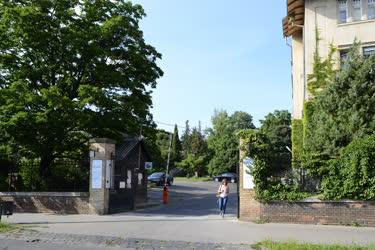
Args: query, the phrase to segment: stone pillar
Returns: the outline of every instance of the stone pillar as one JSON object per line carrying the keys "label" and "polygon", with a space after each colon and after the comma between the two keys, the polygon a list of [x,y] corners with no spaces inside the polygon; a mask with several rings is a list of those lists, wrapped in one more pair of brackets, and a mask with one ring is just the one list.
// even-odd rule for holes
{"label": "stone pillar", "polygon": [[239,207],[239,219],[241,220],[254,221],[258,221],[261,216],[261,205],[255,198],[255,188],[254,183],[252,177],[249,173],[249,168],[252,163],[252,159],[246,157],[245,153],[242,149],[244,144],[243,140],[240,140],[240,156],[239,179],[239,200],[240,198]]}
{"label": "stone pillar", "polygon": [[90,213],[97,214],[101,215],[108,214],[109,210],[109,189],[111,188],[113,180],[114,163],[115,149],[115,141],[110,139],[104,138],[96,138],[90,140],[90,185],[89,189],[90,195],[89,201],[90,207]]}

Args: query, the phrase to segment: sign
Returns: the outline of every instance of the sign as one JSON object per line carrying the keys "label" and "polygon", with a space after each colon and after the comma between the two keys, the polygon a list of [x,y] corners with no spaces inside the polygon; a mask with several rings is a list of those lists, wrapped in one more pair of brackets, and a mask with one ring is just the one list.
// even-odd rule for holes
{"label": "sign", "polygon": [[153,162],[145,162],[145,169],[152,169],[153,165]]}
{"label": "sign", "polygon": [[124,189],[126,186],[126,182],[122,181],[120,181],[119,186],[120,189]]}
{"label": "sign", "polygon": [[113,169],[113,161],[111,160],[106,160],[106,178],[105,178],[106,180],[105,187],[108,189],[112,187],[112,181],[113,177],[112,179]]}
{"label": "sign", "polygon": [[91,184],[93,189],[101,189],[102,187],[102,179],[103,175],[102,166],[103,168],[102,160],[93,160],[92,163],[92,175]]}
{"label": "sign", "polygon": [[251,171],[254,165],[254,161],[252,158],[246,157],[243,161],[243,189],[254,189],[254,182],[252,174],[251,176]]}

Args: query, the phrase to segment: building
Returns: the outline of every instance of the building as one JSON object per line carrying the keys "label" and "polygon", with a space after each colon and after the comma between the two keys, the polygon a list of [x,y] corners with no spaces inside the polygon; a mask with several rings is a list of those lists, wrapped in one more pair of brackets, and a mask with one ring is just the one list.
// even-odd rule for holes
{"label": "building", "polygon": [[316,38],[316,29],[318,29],[320,41],[318,45],[318,49],[320,56],[324,57],[328,55],[331,43],[339,49],[335,57],[337,62],[345,58],[348,50],[356,39],[361,42],[362,50],[365,55],[375,54],[375,0],[287,0],[287,15],[283,20],[283,30],[284,36],[291,39],[292,55],[292,73],[293,95],[293,119],[301,119],[303,116],[303,103],[309,98],[309,94],[307,90],[307,77],[312,71],[313,67],[314,53],[317,45]]}

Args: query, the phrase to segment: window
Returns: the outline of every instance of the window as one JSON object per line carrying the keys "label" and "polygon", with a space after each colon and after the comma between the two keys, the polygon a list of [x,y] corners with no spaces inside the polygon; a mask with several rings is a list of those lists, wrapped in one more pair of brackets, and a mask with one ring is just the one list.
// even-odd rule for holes
{"label": "window", "polygon": [[353,6],[352,5],[353,9],[353,11],[352,18],[353,16],[353,21],[357,21],[361,20],[362,16],[362,1],[360,0],[352,0]]}
{"label": "window", "polygon": [[375,19],[375,0],[368,0],[368,19]]}
{"label": "window", "polygon": [[339,22],[341,23],[345,23],[347,22],[348,14],[348,9],[347,0],[340,0],[338,1],[339,5]]}
{"label": "window", "polygon": [[345,63],[346,60],[347,62],[349,50],[340,50],[340,62],[341,64]]}
{"label": "window", "polygon": [[374,55],[375,55],[375,46],[371,46],[373,47],[364,47],[363,50],[363,54],[365,58],[366,56],[366,58],[371,56]]}

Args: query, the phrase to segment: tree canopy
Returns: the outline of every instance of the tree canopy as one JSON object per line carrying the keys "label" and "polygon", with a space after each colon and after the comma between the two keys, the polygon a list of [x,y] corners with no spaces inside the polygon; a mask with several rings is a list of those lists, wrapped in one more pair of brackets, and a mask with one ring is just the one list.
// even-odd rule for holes
{"label": "tree canopy", "polygon": [[236,168],[239,162],[239,140],[236,134],[239,130],[246,129],[255,128],[252,122],[252,116],[245,112],[240,112],[238,111],[230,115],[225,111],[216,111],[212,118],[212,128],[208,130],[208,147],[212,152],[213,156],[209,163],[208,170],[210,174],[215,175],[227,171],[236,172]]}
{"label": "tree canopy", "polygon": [[52,161],[66,152],[78,148],[91,136],[103,136],[119,138],[123,132],[131,133],[139,129],[139,121],[152,127],[152,117],[149,110],[152,104],[151,90],[156,87],[156,81],[163,73],[156,63],[161,56],[156,49],[144,41],[143,34],[139,27],[139,22],[145,13],[141,6],[122,0],[105,1],[95,0],[47,0],[43,1],[29,0],[22,1],[11,0],[0,2],[0,127],[1,137],[7,137],[7,143],[18,145],[17,151],[24,155],[41,159],[40,171],[42,175],[47,174]]}

